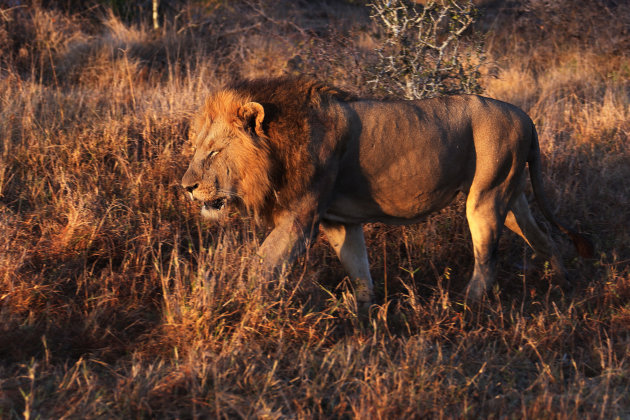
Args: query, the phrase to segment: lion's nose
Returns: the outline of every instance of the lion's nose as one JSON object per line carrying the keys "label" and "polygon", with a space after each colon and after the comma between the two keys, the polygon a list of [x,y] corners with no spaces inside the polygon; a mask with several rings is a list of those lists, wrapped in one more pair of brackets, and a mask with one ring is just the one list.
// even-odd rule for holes
{"label": "lion's nose", "polygon": [[188,186],[184,186],[185,189],[191,194],[192,194],[194,190],[198,187],[199,184],[197,183],[193,184],[195,185]]}

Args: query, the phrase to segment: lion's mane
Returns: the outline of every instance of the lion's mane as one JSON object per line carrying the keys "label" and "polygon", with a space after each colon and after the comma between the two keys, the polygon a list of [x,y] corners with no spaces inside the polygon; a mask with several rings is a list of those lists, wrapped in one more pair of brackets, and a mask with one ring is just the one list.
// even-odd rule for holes
{"label": "lion's mane", "polygon": [[[229,158],[236,167],[240,175],[239,184],[239,192],[246,207],[265,222],[272,222],[273,214],[279,209],[285,208],[308,188],[316,169],[312,135],[313,125],[323,123],[317,119],[323,109],[331,100],[348,101],[355,99],[352,95],[314,80],[292,77],[248,80],[236,83],[210,97],[199,119],[209,118],[213,120],[218,115],[222,115],[238,125],[238,110],[243,104],[253,101],[261,104],[264,109],[263,132],[255,132],[251,129],[237,150]],[[196,125],[201,126],[204,122],[197,120]],[[247,133],[247,127],[238,127],[246,129],[240,133]]]}

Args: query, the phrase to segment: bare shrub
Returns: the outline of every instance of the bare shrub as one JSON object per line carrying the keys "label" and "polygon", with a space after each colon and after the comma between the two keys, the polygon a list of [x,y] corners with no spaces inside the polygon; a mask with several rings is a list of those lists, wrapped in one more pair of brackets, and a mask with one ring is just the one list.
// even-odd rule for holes
{"label": "bare shrub", "polygon": [[371,11],[371,18],[383,29],[384,45],[377,50],[379,60],[373,70],[373,76],[370,81],[375,91],[407,99],[416,99],[446,94],[463,93],[478,93],[482,91],[479,68],[484,63],[483,44],[479,37],[467,37],[479,15],[478,11],[471,1],[462,4],[454,0],[429,1],[424,7],[402,0],[376,0],[369,4]]}

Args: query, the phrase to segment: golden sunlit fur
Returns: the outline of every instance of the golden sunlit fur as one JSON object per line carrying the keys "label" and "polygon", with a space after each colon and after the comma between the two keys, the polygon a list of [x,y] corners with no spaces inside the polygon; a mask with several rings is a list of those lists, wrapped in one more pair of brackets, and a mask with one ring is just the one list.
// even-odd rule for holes
{"label": "golden sunlit fur", "polygon": [[[238,183],[233,192],[247,209],[258,215],[270,193],[272,187],[270,176],[272,172],[272,161],[267,141],[252,141],[251,137],[244,132],[242,113],[243,105],[249,102],[248,98],[231,90],[225,90],[217,93],[209,98],[201,111],[194,120],[191,131],[193,143],[198,153],[207,153],[207,149],[221,147],[223,153],[218,153],[213,162],[214,167],[232,167],[234,172],[239,174]],[[211,198],[217,192],[212,183],[204,183],[203,174],[198,172],[200,178],[194,181],[200,185],[195,192],[196,198],[201,201]],[[221,138],[208,139],[210,125],[213,133],[221,132],[230,138],[229,144]],[[209,212],[210,218],[218,218],[218,214]],[[206,178],[212,174],[205,174]]]}

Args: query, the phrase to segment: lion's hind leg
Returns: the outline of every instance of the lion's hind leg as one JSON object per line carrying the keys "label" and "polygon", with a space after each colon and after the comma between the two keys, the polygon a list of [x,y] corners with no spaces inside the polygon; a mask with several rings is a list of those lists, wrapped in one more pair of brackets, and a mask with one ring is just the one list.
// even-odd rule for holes
{"label": "lion's hind leg", "polygon": [[507,206],[498,191],[486,191],[485,194],[476,194],[470,193],[466,202],[466,214],[473,244],[474,262],[474,270],[466,290],[466,297],[474,301],[479,301],[483,295],[494,283],[496,276],[497,253],[498,243],[507,210]]}
{"label": "lion's hind leg", "polygon": [[566,283],[567,273],[559,253],[553,242],[547,234],[543,232],[531,213],[525,194],[521,192],[514,200],[505,221],[505,226],[523,238],[533,250],[537,256],[549,261],[558,278],[561,282]]}
{"label": "lion's hind leg", "polygon": [[367,305],[371,303],[373,299],[373,282],[370,274],[368,257],[363,232],[362,225],[358,224],[341,224],[323,221],[321,225],[330,243],[353,282],[357,301],[362,305]]}

